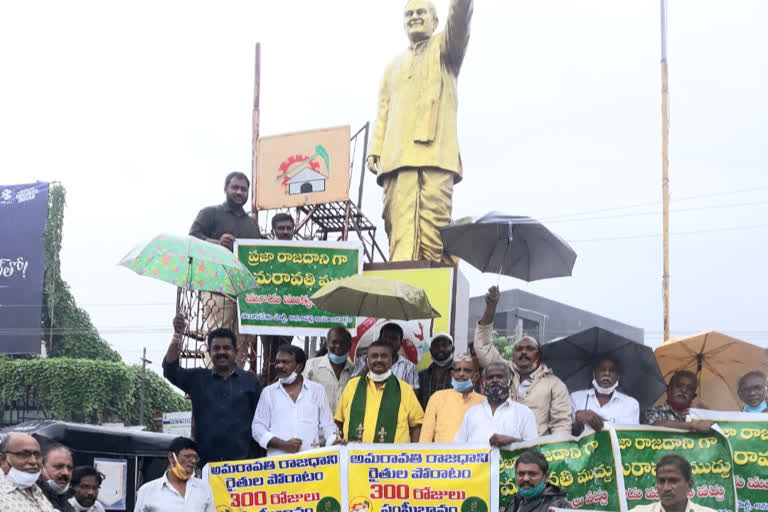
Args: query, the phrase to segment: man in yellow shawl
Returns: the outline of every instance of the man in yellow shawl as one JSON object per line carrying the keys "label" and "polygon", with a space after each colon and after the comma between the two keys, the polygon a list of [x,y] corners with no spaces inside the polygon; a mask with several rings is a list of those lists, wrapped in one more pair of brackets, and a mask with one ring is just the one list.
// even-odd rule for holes
{"label": "man in yellow shawl", "polygon": [[367,159],[367,167],[378,176],[377,181],[384,189],[383,217],[389,240],[390,261],[409,261],[422,260],[452,262],[444,252],[438,229],[451,221],[453,185],[462,179],[462,168],[457,139],[457,78],[467,48],[473,0],[451,0],[445,30],[433,36],[438,20],[434,4],[424,0],[410,0],[406,6],[404,20],[410,45],[407,51],[392,61],[386,70],[380,88],[378,112],[370,154]]}

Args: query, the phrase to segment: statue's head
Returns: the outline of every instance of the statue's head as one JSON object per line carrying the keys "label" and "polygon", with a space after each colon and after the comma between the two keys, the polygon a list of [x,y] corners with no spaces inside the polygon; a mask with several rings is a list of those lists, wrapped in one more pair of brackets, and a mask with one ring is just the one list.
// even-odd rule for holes
{"label": "statue's head", "polygon": [[412,43],[427,39],[432,36],[438,24],[437,12],[433,3],[427,0],[409,0],[405,6],[404,17],[404,27],[409,39]]}

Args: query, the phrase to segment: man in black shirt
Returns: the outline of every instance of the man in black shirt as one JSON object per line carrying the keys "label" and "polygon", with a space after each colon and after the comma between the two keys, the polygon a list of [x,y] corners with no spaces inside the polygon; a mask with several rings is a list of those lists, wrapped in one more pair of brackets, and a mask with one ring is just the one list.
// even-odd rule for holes
{"label": "man in black shirt", "polygon": [[[198,214],[190,229],[190,235],[209,242],[220,245],[232,251],[235,239],[262,239],[257,221],[248,215],[243,207],[248,200],[250,183],[246,175],[240,172],[232,172],[225,178],[225,189],[226,201],[222,204],[203,208]],[[235,298],[212,292],[200,292],[200,298],[203,303],[205,319],[209,329],[226,328],[235,332],[239,348],[236,359],[238,365],[243,366],[250,347],[256,337],[239,334],[236,314],[237,310]],[[206,363],[210,368],[210,361],[206,357]]]}
{"label": "man in black shirt", "polygon": [[174,335],[163,362],[163,374],[171,383],[190,395],[193,408],[193,420],[201,467],[208,462],[249,459],[257,456],[257,448],[251,439],[251,425],[260,395],[261,389],[257,376],[242,370],[235,365],[236,337],[231,330],[222,328],[211,331],[208,336],[209,351],[214,369],[197,368],[191,369],[181,368],[179,364],[179,340],[185,326],[183,315],[176,315],[173,321]]}

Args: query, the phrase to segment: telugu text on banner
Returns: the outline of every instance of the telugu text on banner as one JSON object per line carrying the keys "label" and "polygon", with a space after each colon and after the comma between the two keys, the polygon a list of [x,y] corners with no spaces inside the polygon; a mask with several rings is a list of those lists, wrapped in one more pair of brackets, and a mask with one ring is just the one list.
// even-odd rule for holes
{"label": "telugu text on banner", "polygon": [[362,246],[357,241],[337,242],[256,240],[237,240],[235,250],[238,258],[256,277],[260,288],[241,294],[238,298],[238,313],[240,325],[240,332],[250,334],[272,334],[306,336],[324,336],[329,328],[342,325],[354,333],[356,322],[356,316],[323,311],[314,306],[309,297],[323,286],[331,281],[362,273]]}

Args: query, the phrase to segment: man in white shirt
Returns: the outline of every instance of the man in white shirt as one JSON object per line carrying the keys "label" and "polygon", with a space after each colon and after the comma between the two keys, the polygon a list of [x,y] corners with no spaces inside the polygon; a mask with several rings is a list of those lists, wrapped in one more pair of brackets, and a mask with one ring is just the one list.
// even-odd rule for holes
{"label": "man in white shirt", "polygon": [[351,346],[351,335],[349,331],[341,326],[330,328],[327,334],[327,342],[328,354],[326,355],[309,359],[303,372],[304,378],[322,385],[326,393],[331,411],[335,411],[343,391],[352,376],[353,366],[348,357]]}
{"label": "man in white shirt", "polygon": [[639,424],[639,404],[637,400],[625,394],[618,391],[620,370],[617,361],[607,357],[599,357],[593,366],[593,379],[591,388],[574,392],[570,395],[573,413],[573,435],[581,435],[587,426],[596,431],[602,430],[606,424],[610,425],[623,424]]}
{"label": "man in white shirt", "polygon": [[302,373],[306,363],[306,355],[301,348],[291,345],[283,345],[278,349],[275,365],[278,382],[264,388],[252,421],[252,438],[267,450],[267,456],[296,453],[319,446],[319,435],[321,430],[326,446],[334,443],[337,439],[336,428],[325,391],[321,385],[303,378]]}
{"label": "man in white shirt", "polygon": [[660,500],[655,503],[633,507],[629,512],[716,512],[711,508],[696,504],[688,499],[688,492],[693,493],[694,483],[692,477],[692,471],[690,463],[680,455],[670,454],[662,457],[655,466],[656,486]]}
{"label": "man in white shirt", "polygon": [[535,440],[538,436],[538,432],[535,416],[529,408],[510,399],[510,370],[506,363],[498,362],[492,362],[485,369],[484,374],[486,398],[482,403],[467,410],[460,427],[453,442],[472,443],[487,443],[492,446],[501,447],[521,441]]}
{"label": "man in white shirt", "polygon": [[82,466],[74,468],[70,484],[73,494],[69,499],[69,503],[77,512],[105,512],[104,508],[97,500],[100,487],[104,479],[104,475],[91,466]]}
{"label": "man in white shirt", "polygon": [[161,478],[146,483],[139,489],[134,512],[216,512],[212,493],[208,483],[193,477],[198,461],[197,446],[195,442],[185,437],[177,437],[171,443],[168,455],[169,468]]}

